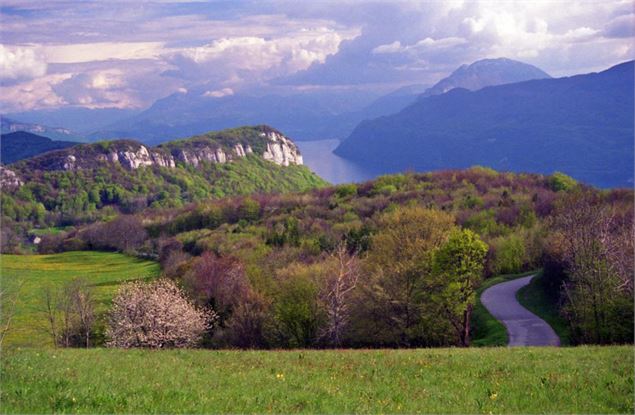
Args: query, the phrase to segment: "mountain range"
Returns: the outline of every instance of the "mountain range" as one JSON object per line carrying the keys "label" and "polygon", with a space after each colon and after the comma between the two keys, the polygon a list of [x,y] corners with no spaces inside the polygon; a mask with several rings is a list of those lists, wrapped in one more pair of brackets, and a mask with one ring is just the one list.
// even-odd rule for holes
{"label": "mountain range", "polygon": [[422,171],[483,165],[499,170],[551,173],[556,170],[565,172],[575,178],[602,187],[633,186],[633,89],[634,64],[631,60],[601,72],[555,79],[541,79],[487,87],[473,92],[463,88],[456,88],[440,95],[424,97],[396,114],[362,122],[336,150],[336,154],[371,168],[379,168],[386,172],[410,169]]}
{"label": "mountain range", "polygon": [[89,109],[72,107],[12,114],[16,118],[46,125],[65,125],[83,134],[91,141],[122,138],[133,138],[148,144],[156,144],[176,138],[242,125],[266,124],[275,125],[297,140],[340,139],[346,138],[361,121],[395,113],[416,101],[421,94],[427,96],[441,93],[452,87],[475,89],[490,85],[547,77],[546,73],[530,65],[508,59],[483,59],[468,66],[464,65],[430,88],[422,84],[406,85],[385,95],[379,92],[359,89],[307,90],[283,94],[276,92],[255,94],[210,92],[205,85],[193,87],[186,91],[173,94],[157,101],[150,107],[142,111],[110,109]]}

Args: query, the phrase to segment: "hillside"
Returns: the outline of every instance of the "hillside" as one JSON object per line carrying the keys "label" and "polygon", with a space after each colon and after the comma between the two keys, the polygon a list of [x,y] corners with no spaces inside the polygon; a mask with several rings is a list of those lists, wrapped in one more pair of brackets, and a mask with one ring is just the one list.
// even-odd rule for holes
{"label": "hillside", "polygon": [[302,164],[302,157],[293,142],[278,131],[266,126],[259,126],[226,130],[176,141],[152,148],[131,140],[85,144],[51,152],[12,164],[2,169],[2,206],[5,219],[41,224],[56,225],[85,220],[92,220],[102,215],[111,215],[118,210],[132,212],[148,207],[178,206],[196,200],[242,194],[305,190],[324,185],[323,181]]}
{"label": "hillside", "polygon": [[525,63],[505,58],[499,58],[497,59],[483,59],[475,62],[469,65],[462,65],[447,77],[441,80],[422,94],[421,97],[425,97],[442,94],[456,88],[462,88],[474,91],[486,87],[537,79],[550,78],[548,74],[536,67]]}
{"label": "hillside", "polygon": [[70,147],[78,144],[77,142],[67,141],[54,141],[49,138],[22,131],[18,131],[7,134],[3,134],[0,138],[0,155],[2,164],[8,164],[43,153],[54,150]]}
{"label": "hillside", "polygon": [[543,79],[485,88],[474,92],[458,88],[444,94],[425,98],[394,115],[363,122],[354,131],[334,152],[368,167],[381,168],[388,172],[412,168],[421,171],[445,168],[461,168],[479,164],[502,170],[550,173],[557,170],[594,185],[608,187],[633,185],[633,61],[612,67],[603,72],[556,79]]}

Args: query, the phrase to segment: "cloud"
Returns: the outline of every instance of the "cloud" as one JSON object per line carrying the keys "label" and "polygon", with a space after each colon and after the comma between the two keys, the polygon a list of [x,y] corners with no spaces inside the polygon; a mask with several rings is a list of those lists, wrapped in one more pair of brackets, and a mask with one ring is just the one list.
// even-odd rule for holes
{"label": "cloud", "polygon": [[31,79],[45,75],[47,70],[47,64],[43,59],[41,55],[36,52],[33,48],[17,47],[6,47],[0,44],[0,82],[5,83]]}
{"label": "cloud", "polygon": [[635,14],[629,14],[627,15],[622,15],[617,17],[611,21],[604,27],[603,34],[605,37],[612,38],[632,38],[635,34]]}
{"label": "cloud", "polygon": [[248,36],[217,39],[202,46],[177,50],[165,56],[166,61],[178,69],[165,73],[171,76],[193,81],[197,80],[214,83],[219,86],[238,85],[245,82],[252,83],[256,81],[262,82],[275,77],[287,75],[306,68],[316,62],[324,62],[327,56],[337,52],[343,38],[337,31],[323,28],[306,28],[294,33],[279,37],[268,38]]}
{"label": "cloud", "polygon": [[158,57],[163,51],[164,45],[162,42],[98,42],[94,43],[80,43],[61,45],[43,45],[41,48],[49,63],[76,63],[100,61],[114,59],[128,60],[137,59],[149,59]]}
{"label": "cloud", "polygon": [[234,94],[234,91],[230,88],[224,88],[220,90],[208,91],[207,91],[202,95],[206,97],[219,98],[226,96],[230,96]]}
{"label": "cloud", "polygon": [[[284,92],[290,89],[348,88],[385,89],[409,83],[434,83],[461,65],[480,59],[504,56],[533,64],[556,76],[599,70],[633,57],[634,10],[630,0],[543,2],[458,1],[428,2],[405,0],[390,2],[342,0],[338,1],[296,2],[282,0],[262,2],[149,2],[99,1],[83,2],[65,1],[5,0],[0,11],[0,36],[4,44],[0,48],[0,79],[7,93],[0,100],[5,105],[22,107],[72,104],[94,107],[145,107],[158,99],[182,90],[217,96],[272,88]],[[19,91],[24,91],[26,98],[22,102]]]}
{"label": "cloud", "polygon": [[569,1],[560,3],[519,1],[515,2],[484,1],[462,2],[415,2],[401,1],[392,3],[344,3],[341,13],[352,13],[354,7],[356,16],[363,16],[362,35],[351,41],[343,42],[338,53],[321,64],[315,64],[305,70],[279,81],[284,84],[341,85],[350,83],[372,85],[379,83],[432,83],[460,65],[484,58],[505,57],[527,61],[557,75],[565,75],[593,71],[613,65],[618,54],[624,59],[632,58],[632,5],[627,1],[607,1],[601,2]]}

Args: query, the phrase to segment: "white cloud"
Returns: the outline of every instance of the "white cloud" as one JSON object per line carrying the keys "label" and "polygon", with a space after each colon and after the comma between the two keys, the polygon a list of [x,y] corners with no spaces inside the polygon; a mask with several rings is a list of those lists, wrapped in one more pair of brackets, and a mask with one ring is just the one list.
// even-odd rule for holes
{"label": "white cloud", "polygon": [[57,45],[43,45],[41,48],[49,63],[75,63],[99,61],[114,59],[128,60],[137,59],[148,59],[157,58],[164,50],[164,43],[160,42],[99,42],[95,43],[81,43]]}
{"label": "white cloud", "polygon": [[2,96],[2,103],[1,107],[3,112],[17,112],[37,108],[57,107],[68,103],[53,91],[53,85],[57,84],[71,77],[71,74],[55,74],[53,75],[48,75],[14,85],[4,86],[0,86],[0,96]]}
{"label": "white cloud", "polygon": [[323,28],[302,30],[286,36],[269,38],[249,36],[217,39],[203,46],[176,50],[167,56],[167,60],[179,68],[179,75],[188,79],[211,80],[223,84],[233,84],[256,79],[264,80],[277,76],[289,74],[308,67],[315,62],[324,62],[327,56],[336,52],[344,37],[335,31]]}
{"label": "white cloud", "polygon": [[207,91],[202,95],[206,97],[219,98],[226,96],[230,96],[234,94],[234,93],[233,89],[229,88],[223,88],[223,89],[211,91]]}
{"label": "white cloud", "polygon": [[6,47],[0,44],[0,81],[13,81],[31,79],[45,75],[47,70],[47,64],[34,48],[22,47]]}

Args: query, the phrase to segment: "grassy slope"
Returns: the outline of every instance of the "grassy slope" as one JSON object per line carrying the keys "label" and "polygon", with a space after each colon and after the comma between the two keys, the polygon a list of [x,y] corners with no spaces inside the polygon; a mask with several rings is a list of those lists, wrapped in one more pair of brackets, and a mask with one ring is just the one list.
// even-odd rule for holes
{"label": "grassy slope", "polygon": [[82,277],[95,286],[95,295],[98,302],[98,311],[104,311],[118,285],[121,281],[158,276],[159,268],[157,263],[138,259],[115,253],[89,252],[68,252],[54,255],[1,255],[1,264],[2,288],[14,292],[19,288],[19,298],[16,304],[16,310],[10,329],[4,341],[5,345],[22,346],[52,346],[51,340],[46,331],[46,316],[42,313],[43,301],[43,294],[45,287],[61,287],[67,282],[77,277]]}
{"label": "grassy slope", "polygon": [[541,284],[541,276],[534,278],[529,284],[518,291],[516,296],[519,303],[529,310],[543,319],[551,326],[560,338],[562,345],[570,345],[570,336],[567,323],[559,313],[557,306],[550,299],[545,293]]}
{"label": "grassy slope", "polygon": [[509,274],[488,278],[477,291],[477,301],[475,305],[471,321],[472,333],[471,346],[505,346],[508,342],[508,337],[506,329],[503,324],[496,319],[489,312],[482,304],[480,300],[480,296],[487,288],[500,283],[536,273],[540,271],[532,271],[518,274]]}
{"label": "grassy slope", "polygon": [[96,349],[34,350],[12,350],[4,355],[1,374],[3,413],[72,412],[79,413],[357,413],[633,413],[633,359],[632,346],[615,347],[448,349],[328,351],[167,351]]}

